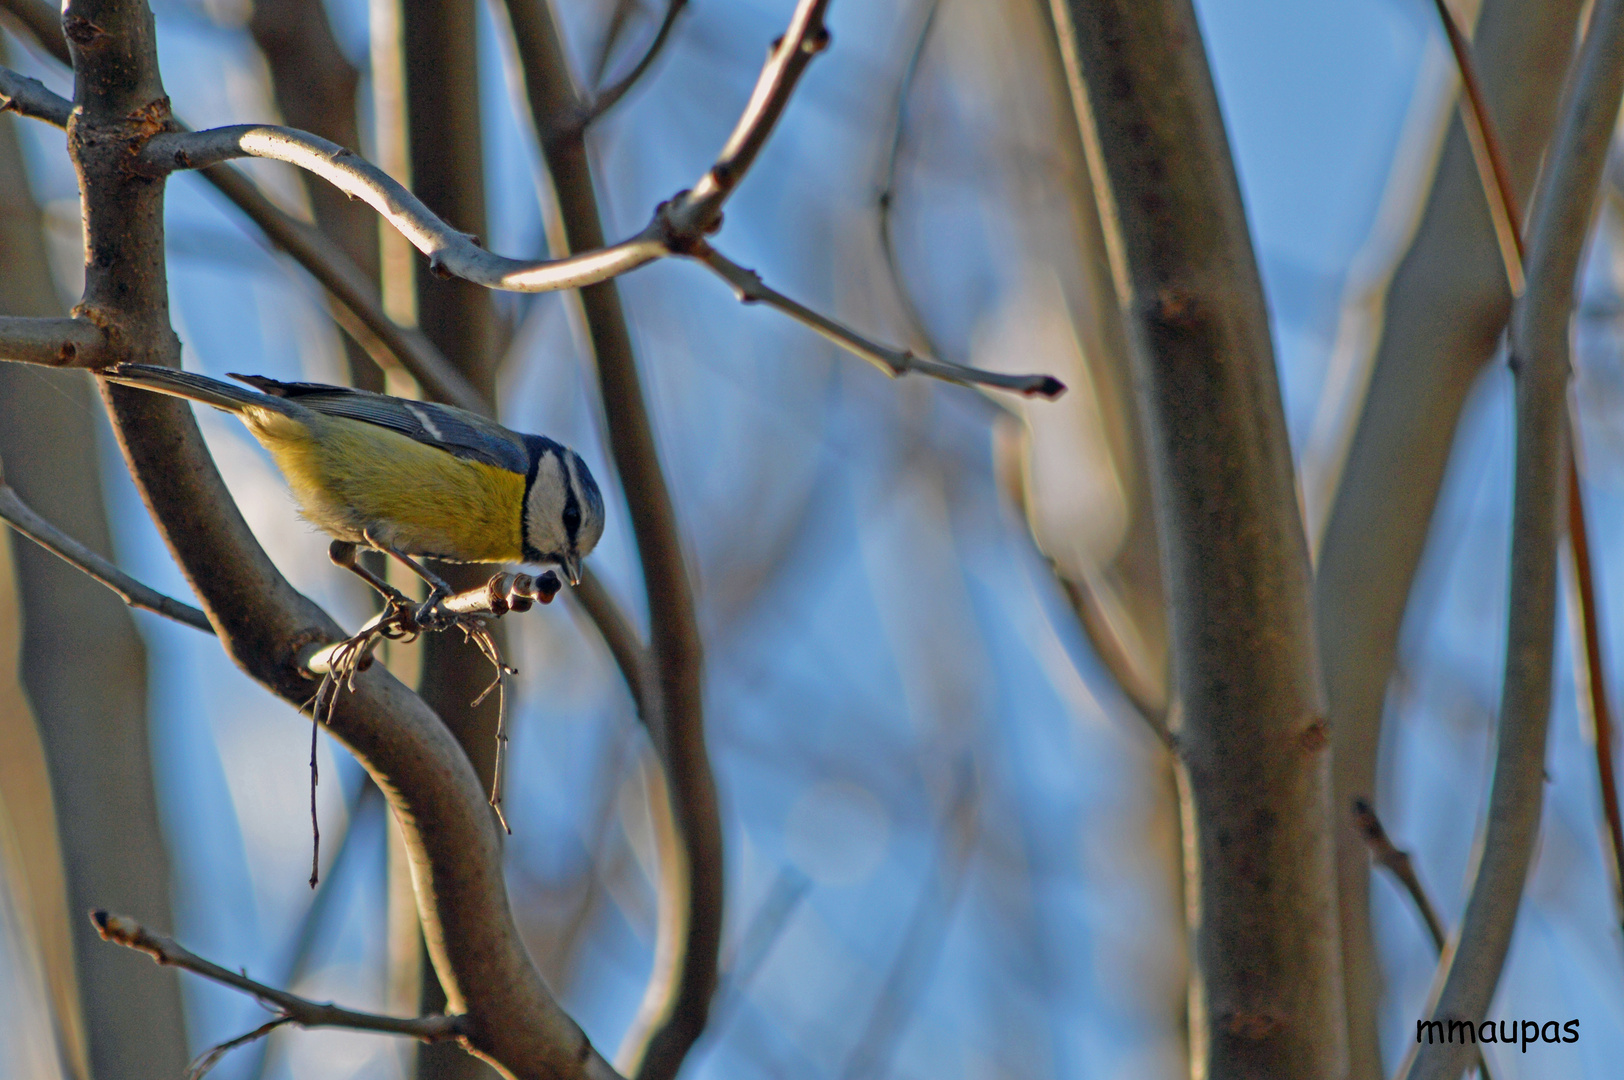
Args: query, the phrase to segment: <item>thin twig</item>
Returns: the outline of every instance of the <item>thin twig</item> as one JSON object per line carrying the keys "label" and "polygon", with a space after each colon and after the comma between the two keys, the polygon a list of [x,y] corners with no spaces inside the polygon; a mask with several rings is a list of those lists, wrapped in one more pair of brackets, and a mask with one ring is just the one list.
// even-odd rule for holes
{"label": "thin twig", "polygon": [[1365,841],[1373,860],[1387,870],[1404,888],[1425,923],[1434,946],[1441,953],[1446,943],[1447,932],[1439,914],[1416,874],[1409,854],[1393,845],[1373,807],[1367,799],[1361,798],[1355,800],[1353,811],[1356,826]]}
{"label": "thin twig", "polygon": [[153,590],[117,568],[110,562],[75,539],[62,532],[40,516],[4,481],[3,466],[0,466],[0,516],[18,532],[114,592],[128,606],[157,614],[211,634],[216,632],[204,613],[198,609]]}
{"label": "thin twig", "polygon": [[[1365,841],[1373,860],[1389,872],[1403,887],[1425,923],[1436,951],[1441,955],[1446,945],[1447,932],[1437,910],[1416,874],[1409,853],[1393,845],[1371,803],[1362,797],[1354,802],[1353,813],[1356,827]],[[1494,1080],[1487,1059],[1479,1046],[1477,1064],[1483,1080]]]}
{"label": "thin twig", "polygon": [[868,361],[892,378],[915,372],[965,386],[987,386],[1052,399],[1065,392],[1066,386],[1051,375],[1014,375],[986,371],[893,349],[877,343],[783,295],[765,284],[756,272],[732,262],[704,241],[696,241],[688,254],[714,272],[732,287],[738,299],[744,303],[764,303],[808,327],[852,354]]}
{"label": "thin twig", "polygon": [[200,1080],[230,1051],[255,1042],[281,1027],[294,1022],[291,1016],[281,1015],[242,1035],[214,1046],[196,1059],[186,1073],[185,1080]]}
{"label": "thin twig", "polygon": [[287,1020],[302,1027],[336,1027],[408,1036],[432,1042],[456,1038],[463,1034],[461,1015],[436,1015],[408,1018],[358,1012],[326,1003],[318,1003],[266,985],[197,956],[171,939],[151,932],[132,919],[99,910],[90,915],[102,939],[145,953],[161,965],[178,967],[245,993],[281,1012]]}
{"label": "thin twig", "polygon": [[1614,763],[1613,727],[1606,689],[1606,664],[1600,636],[1598,596],[1580,484],[1577,414],[1570,414],[1570,451],[1568,463],[1568,528],[1582,619],[1582,659],[1595,743],[1595,754],[1604,821],[1610,842],[1607,851],[1617,919],[1624,925],[1624,821],[1621,817],[1620,797]]}
{"label": "thin twig", "polygon": [[1449,41],[1462,83],[1461,115],[1492,221],[1513,298],[1521,296],[1525,288],[1524,267],[1525,257],[1519,211],[1506,158],[1472,57],[1469,40],[1445,0],[1433,0]]}
{"label": "thin twig", "polygon": [[148,141],[141,157],[145,167],[160,175],[178,169],[203,169],[237,158],[252,157],[283,161],[311,172],[350,196],[367,202],[429,259],[429,271],[441,276],[454,276],[489,288],[526,293],[578,288],[623,274],[669,254],[658,220],[622,243],[556,260],[519,260],[497,255],[480,246],[477,239],[448,225],[394,178],[353,151],[306,132],[270,125],[236,125],[199,131],[160,133]]}
{"label": "thin twig", "polygon": [[646,73],[661,53],[668,40],[678,17],[687,6],[688,0],[667,0],[666,10],[658,29],[641,57],[623,77],[598,92],[587,108],[583,112],[579,121],[579,128],[584,129],[615,106],[625,95]]}

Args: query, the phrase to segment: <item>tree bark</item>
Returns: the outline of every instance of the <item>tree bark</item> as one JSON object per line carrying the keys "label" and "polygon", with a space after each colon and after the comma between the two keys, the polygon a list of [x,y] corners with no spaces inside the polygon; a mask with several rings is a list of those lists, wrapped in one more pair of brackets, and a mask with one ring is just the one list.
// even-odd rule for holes
{"label": "tree bark", "polygon": [[1170,621],[1194,966],[1192,1005],[1194,1075],[1220,1079],[1341,1080],[1347,1064],[1329,810],[1329,735],[1321,711],[1309,597],[1310,575],[1262,291],[1229,149],[1193,8],[1187,0],[1054,0],[1062,45],[1083,98],[1077,108],[1094,169],[1119,298],[1126,312],[1150,459]]}

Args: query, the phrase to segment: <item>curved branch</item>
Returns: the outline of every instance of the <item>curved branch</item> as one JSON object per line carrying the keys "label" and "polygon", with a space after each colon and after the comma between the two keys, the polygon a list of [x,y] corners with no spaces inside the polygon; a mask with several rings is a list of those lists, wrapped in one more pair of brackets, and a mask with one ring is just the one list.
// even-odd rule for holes
{"label": "curved branch", "polygon": [[431,273],[458,277],[490,288],[518,292],[541,292],[586,286],[628,272],[670,253],[657,222],[627,241],[564,259],[529,261],[501,257],[481,247],[473,237],[451,228],[402,185],[353,151],[309,133],[270,125],[239,125],[200,131],[155,134],[141,154],[144,165],[157,171],[206,168],[237,158],[256,157],[287,162],[317,175],[350,196],[365,201],[429,258]]}
{"label": "curved branch", "polygon": [[102,939],[149,955],[158,964],[178,967],[246,993],[278,1009],[285,1020],[303,1027],[337,1027],[413,1037],[429,1041],[451,1040],[462,1034],[462,1016],[436,1015],[408,1018],[358,1012],[330,1004],[315,1002],[261,983],[201,958],[171,939],[151,932],[134,920],[97,909],[90,916]]}
{"label": "curved branch", "polygon": [[[432,398],[480,413],[488,410],[483,398],[419,331],[397,325],[384,311],[375,283],[327,236],[310,224],[288,215],[267,198],[247,175],[225,164],[204,169],[202,175],[262,230],[269,242],[287,253],[316,279],[352,318],[343,328],[382,363],[396,362],[416,378]],[[0,109],[11,108],[21,114],[65,128],[73,105],[36,81],[0,66]],[[71,360],[52,359],[39,335],[50,331],[45,326],[9,326],[0,319],[0,356],[32,362],[97,367],[107,363],[94,348]],[[89,334],[80,326],[62,329],[63,339],[81,347],[89,345]],[[18,347],[33,350],[11,355],[12,335],[26,334],[28,338],[18,337]]]}
{"label": "curved branch", "polygon": [[[1503,968],[1538,833],[1542,807],[1557,598],[1556,550],[1560,529],[1566,447],[1564,400],[1569,373],[1568,328],[1578,267],[1624,85],[1624,0],[1598,0],[1564,94],[1561,125],[1539,180],[1528,246],[1527,291],[1513,310],[1510,360],[1516,380],[1516,461],[1508,637],[1494,773],[1488,815],[1470,897],[1431,1012],[1433,1020],[1482,1020]],[[1454,1080],[1470,1062],[1468,1045],[1417,1045],[1400,1074],[1409,1080]]]}
{"label": "curved branch", "polygon": [[660,54],[669,39],[678,17],[687,6],[688,0],[667,0],[666,10],[660,25],[641,58],[622,78],[597,93],[577,122],[581,131],[613,108],[646,73]]}

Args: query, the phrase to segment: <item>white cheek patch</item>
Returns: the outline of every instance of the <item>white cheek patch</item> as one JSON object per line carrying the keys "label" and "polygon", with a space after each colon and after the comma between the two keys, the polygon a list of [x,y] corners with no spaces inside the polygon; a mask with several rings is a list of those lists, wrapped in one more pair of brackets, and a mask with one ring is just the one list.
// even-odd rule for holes
{"label": "white cheek patch", "polygon": [[562,519],[568,481],[558,456],[550,453],[541,458],[526,508],[529,544],[544,556],[555,556],[568,552],[568,537],[563,525]]}

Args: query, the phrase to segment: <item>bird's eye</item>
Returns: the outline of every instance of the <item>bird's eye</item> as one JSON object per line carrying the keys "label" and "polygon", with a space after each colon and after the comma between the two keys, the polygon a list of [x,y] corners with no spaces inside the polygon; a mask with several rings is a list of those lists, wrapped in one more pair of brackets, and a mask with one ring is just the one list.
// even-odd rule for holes
{"label": "bird's eye", "polygon": [[579,529],[581,522],[581,513],[578,507],[572,504],[566,508],[563,514],[563,523],[568,531],[573,534]]}

